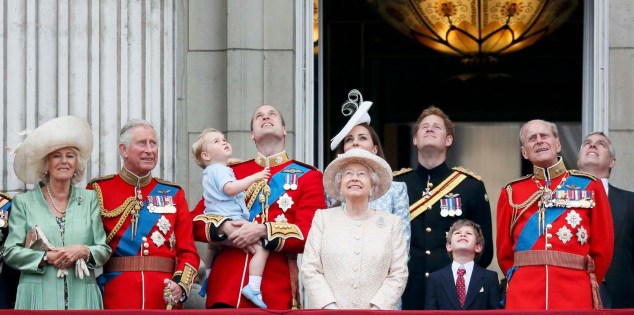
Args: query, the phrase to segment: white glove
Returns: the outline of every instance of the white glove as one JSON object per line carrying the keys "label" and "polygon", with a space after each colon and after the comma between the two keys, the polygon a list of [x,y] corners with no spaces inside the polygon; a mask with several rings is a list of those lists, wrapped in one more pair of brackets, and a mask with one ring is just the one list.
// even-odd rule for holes
{"label": "white glove", "polygon": [[85,260],[82,258],[76,260],[75,273],[76,277],[80,278],[78,279],[83,279],[85,275],[86,276],[90,276],[90,272],[87,267]]}
{"label": "white glove", "polygon": [[57,273],[57,277],[60,278],[62,278],[68,275],[68,273],[67,269],[58,269]]}

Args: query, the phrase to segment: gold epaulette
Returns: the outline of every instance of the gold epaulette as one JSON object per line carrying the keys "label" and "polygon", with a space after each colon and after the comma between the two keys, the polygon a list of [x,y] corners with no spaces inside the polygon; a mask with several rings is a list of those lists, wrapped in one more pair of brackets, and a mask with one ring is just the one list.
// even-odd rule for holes
{"label": "gold epaulette", "polygon": [[156,177],[154,177],[155,180],[160,183],[166,185],[175,187],[181,189],[181,186],[173,182],[169,181]]}
{"label": "gold epaulette", "polygon": [[312,165],[306,164],[306,163],[295,160],[293,160],[291,161],[297,164],[301,165],[309,169],[314,170],[318,170],[317,168]]}
{"label": "gold epaulette", "polygon": [[593,180],[597,180],[599,178],[594,175],[587,172],[582,171],[573,169],[570,169],[569,172],[571,175],[587,177]]}
{"label": "gold epaulette", "polygon": [[412,171],[412,168],[402,168],[402,169],[395,171],[393,171],[393,177],[399,176],[400,175],[405,174]]}
{"label": "gold epaulette", "polygon": [[110,179],[114,177],[116,175],[114,174],[109,174],[111,175],[106,175],[104,176],[91,179],[88,184],[90,185],[96,182],[97,182]]}
{"label": "gold epaulette", "polygon": [[468,175],[480,181],[481,181],[481,176],[480,176],[473,172],[461,166],[456,166],[458,167],[453,167],[452,170],[457,171],[466,175]]}
{"label": "gold epaulette", "polygon": [[513,180],[506,184],[505,187],[517,182],[519,182],[527,179],[531,177],[532,175],[533,174],[529,174],[524,176],[523,176]]}
{"label": "gold epaulette", "polygon": [[8,194],[0,192],[0,199],[4,199],[9,201],[13,200],[12,199]]}

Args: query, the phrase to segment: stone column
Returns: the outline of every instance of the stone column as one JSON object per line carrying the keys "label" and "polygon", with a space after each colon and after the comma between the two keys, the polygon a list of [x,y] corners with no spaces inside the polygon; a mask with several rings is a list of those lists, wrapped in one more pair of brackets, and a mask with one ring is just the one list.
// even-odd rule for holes
{"label": "stone column", "polygon": [[[179,144],[179,152],[188,152],[191,161],[191,145],[203,128],[210,127],[226,132],[229,141],[232,145],[234,157],[248,160],[255,156],[256,150],[252,140],[249,123],[255,108],[263,104],[274,104],[285,118],[288,135],[286,141],[288,153],[292,155],[294,147],[295,83],[295,17],[293,0],[188,0],[186,4],[188,32],[186,46],[185,94],[187,143]],[[190,161],[186,180],[188,199],[192,208],[202,195],[201,183],[202,169]]]}
{"label": "stone column", "polygon": [[[160,141],[159,163],[153,175],[173,180],[176,172],[176,144],[177,116],[174,87],[175,67],[175,0],[109,0],[91,1],[69,0],[11,0],[0,2],[0,34],[3,46],[0,50],[0,67],[4,72],[0,79],[0,97],[3,101],[0,107],[0,135],[4,146],[15,147],[23,140],[17,133],[26,129],[32,130],[45,121],[58,116],[73,115],[87,118],[93,129],[94,147],[86,179],[117,172],[121,165],[117,145],[119,128],[130,118],[144,118],[155,125]],[[13,155],[3,151],[0,156],[3,173],[0,177],[0,190],[13,193],[24,190],[26,186],[18,180],[13,171]]]}
{"label": "stone column", "polygon": [[616,150],[617,161],[609,180],[614,185],[634,192],[634,57],[634,34],[632,30],[634,23],[634,2],[626,0],[610,0],[609,5],[609,60],[609,136]]}

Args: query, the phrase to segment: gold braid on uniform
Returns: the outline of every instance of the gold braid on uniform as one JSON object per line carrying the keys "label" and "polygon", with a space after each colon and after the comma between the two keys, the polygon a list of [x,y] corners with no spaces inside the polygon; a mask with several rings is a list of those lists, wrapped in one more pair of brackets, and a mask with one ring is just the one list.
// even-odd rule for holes
{"label": "gold braid on uniform", "polygon": [[135,204],[136,199],[131,197],[126,199],[123,204],[116,208],[112,211],[107,211],[105,210],[102,192],[98,184],[96,183],[92,183],[93,188],[97,194],[98,199],[100,208],[100,215],[105,218],[113,218],[121,215],[120,219],[115,226],[107,236],[107,242],[108,244],[121,228],[127,217],[130,213]]}
{"label": "gold braid on uniform", "polygon": [[0,192],[0,198],[3,198],[9,201],[11,201],[12,198],[7,194],[2,192]]}
{"label": "gold braid on uniform", "polygon": [[202,221],[205,225],[205,229],[206,233],[205,234],[208,242],[217,241],[225,238],[215,236],[218,232],[219,227],[226,221],[231,220],[229,217],[225,217],[220,215],[212,214],[201,214],[194,217],[193,221]]}
{"label": "gold braid on uniform", "polygon": [[251,197],[255,194],[258,194],[261,190],[267,183],[267,179],[262,179],[250,185],[246,191],[245,190],[245,195],[249,200],[248,204],[246,205],[247,209],[251,209],[252,205],[256,200],[256,198]]}
{"label": "gold braid on uniform", "polygon": [[582,171],[573,169],[569,169],[571,170],[568,170],[571,175],[587,177],[594,181],[598,179],[598,177],[594,176],[595,175]]}
{"label": "gold braid on uniform", "polygon": [[453,167],[452,170],[457,171],[466,175],[468,175],[480,181],[481,181],[481,176],[478,175],[472,171],[465,168],[461,166],[455,166],[457,167]]}
{"label": "gold braid on uniform", "polygon": [[542,197],[543,193],[543,190],[538,190],[534,193],[525,201],[518,205],[513,202],[512,197],[512,189],[511,185],[506,185],[506,193],[507,191],[509,205],[513,208],[513,214],[511,219],[510,230],[511,235],[513,230],[513,229],[519,218],[529,207]]}
{"label": "gold braid on uniform", "polygon": [[182,271],[178,271],[173,274],[172,281],[173,281],[181,286],[185,290],[185,294],[188,295],[190,294],[192,284],[194,283],[197,274],[197,270],[193,266],[186,262]]}

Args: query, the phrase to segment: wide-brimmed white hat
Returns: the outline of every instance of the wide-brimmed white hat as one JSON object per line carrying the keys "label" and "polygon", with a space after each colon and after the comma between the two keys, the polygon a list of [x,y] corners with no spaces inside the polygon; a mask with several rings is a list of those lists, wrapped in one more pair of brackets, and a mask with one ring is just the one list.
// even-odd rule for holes
{"label": "wide-brimmed white hat", "polygon": [[364,102],[361,94],[358,90],[354,89],[348,93],[348,99],[342,106],[342,113],[346,116],[352,115],[349,120],[343,128],[331,141],[330,147],[333,152],[348,133],[357,125],[371,122],[371,118],[368,113],[369,108],[371,107],[373,103],[369,101]]}
{"label": "wide-brimmed white hat", "polygon": [[67,147],[73,147],[79,150],[79,162],[84,162],[77,164],[77,169],[83,171],[86,166],[85,162],[89,160],[93,146],[93,140],[91,128],[87,121],[83,118],[72,116],[65,116],[52,119],[44,123],[28,134],[22,143],[15,150],[15,157],[13,165],[15,173],[19,179],[26,183],[34,184],[40,181],[42,176],[40,167],[47,155],[56,150]]}
{"label": "wide-brimmed white hat", "polygon": [[358,148],[353,148],[342,154],[339,154],[336,159],[331,162],[324,171],[323,181],[325,190],[328,195],[335,198],[340,198],[340,186],[335,183],[336,174],[341,172],[344,167],[351,163],[360,163],[365,165],[372,171],[378,175],[379,181],[376,187],[376,191],[370,196],[370,200],[378,199],[388,191],[393,178],[390,165],[382,158],[366,150]]}

